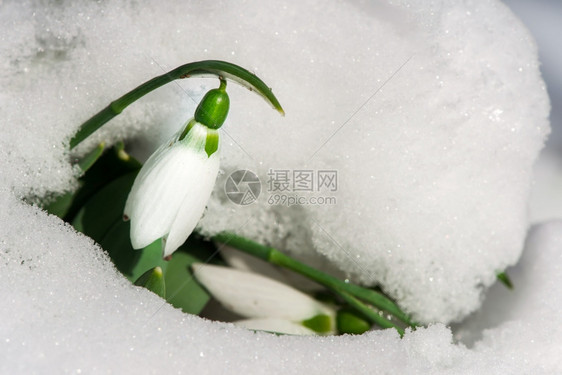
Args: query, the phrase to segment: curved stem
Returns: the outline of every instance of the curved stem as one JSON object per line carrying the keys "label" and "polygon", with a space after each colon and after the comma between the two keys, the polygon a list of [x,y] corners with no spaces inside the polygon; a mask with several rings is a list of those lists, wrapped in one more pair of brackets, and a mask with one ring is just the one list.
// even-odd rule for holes
{"label": "curved stem", "polygon": [[74,148],[104,124],[120,113],[128,106],[143,96],[156,89],[176,79],[188,78],[194,76],[217,76],[223,79],[229,79],[259,94],[275,109],[284,116],[284,111],[269,87],[259,78],[255,75],[247,70],[237,65],[222,61],[214,60],[205,60],[186,64],[178,67],[165,74],[156,77],[144,83],[112,102],[105,108],[82,124],[80,128],[70,142],[70,149]]}

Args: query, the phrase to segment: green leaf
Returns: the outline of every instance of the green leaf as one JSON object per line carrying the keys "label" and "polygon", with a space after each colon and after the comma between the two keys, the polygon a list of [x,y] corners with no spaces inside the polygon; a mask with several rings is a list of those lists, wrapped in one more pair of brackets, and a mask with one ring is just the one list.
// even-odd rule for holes
{"label": "green leaf", "polygon": [[136,280],[145,272],[153,267],[158,266],[165,270],[167,266],[167,262],[162,259],[162,255],[161,240],[157,240],[143,249],[136,250],[132,248],[130,237],[130,222],[124,222],[120,217],[100,241],[100,245],[108,254],[119,271],[125,275],[132,283]]}
{"label": "green leaf", "polygon": [[74,200],[75,196],[75,192],[68,192],[58,196],[55,200],[46,205],[44,208],[49,214],[55,215],[60,218],[64,218],[67,214]]}
{"label": "green leaf", "polygon": [[101,143],[94,149],[87,154],[81,159],[77,162],[78,165],[83,172],[85,172],[90,169],[101,156],[103,153],[105,147],[105,143]]}
{"label": "green leaf", "polygon": [[198,262],[209,262],[211,259],[215,250],[213,246],[209,243],[189,238],[187,242],[177,251],[172,255],[172,259],[168,263],[168,267],[165,273],[165,280],[167,287],[167,301],[175,307],[181,308],[184,312],[194,314],[199,314],[203,309],[210,299],[210,295],[196,281],[191,271],[191,264]]}
{"label": "green leaf", "polygon": [[72,222],[72,225],[79,231],[87,235],[99,243],[108,232],[118,221],[122,220],[123,211],[127,197],[137,174],[135,171],[122,176],[109,183],[91,197],[85,205],[81,208]]}
{"label": "green leaf", "polygon": [[498,274],[497,275],[497,279],[504,284],[507,288],[511,290],[514,289],[513,283],[506,272],[502,272]]}
{"label": "green leaf", "polygon": [[[125,153],[122,144],[116,146],[112,156],[100,166],[105,167],[109,164],[114,168],[108,172],[113,175],[125,172],[125,174],[118,177],[105,185],[91,196],[90,198],[78,212],[72,222],[75,228],[98,242],[109,255],[118,269],[132,281],[136,280],[147,270],[158,266],[165,270],[168,264],[162,258],[161,240],[158,240],[141,250],[133,250],[130,240],[130,223],[123,221],[122,217],[125,203],[137,173],[140,164]],[[96,175],[101,171],[94,171]]]}
{"label": "green leaf", "polygon": [[129,235],[130,223],[126,221],[125,223],[120,217],[110,228],[104,236],[99,241],[100,246],[106,251],[119,271],[125,275],[132,282],[138,279],[144,272],[157,265],[155,264],[142,270],[143,271],[134,275],[132,271],[134,266],[137,262],[140,255],[140,250],[138,251],[133,249],[131,244]]}
{"label": "green leaf", "polygon": [[159,267],[155,267],[142,274],[134,283],[135,285],[144,287],[163,298],[164,298],[166,293],[165,282],[162,269]]}
{"label": "green leaf", "polygon": [[141,164],[125,152],[123,143],[119,142],[108,152],[104,153],[90,169],[81,177],[82,186],[77,195],[73,209],[69,214],[68,221],[72,221],[73,217],[76,213],[91,197],[94,194],[106,185],[117,178],[126,174],[140,170]]}
{"label": "green leaf", "polygon": [[[58,196],[51,202],[44,207],[47,212],[63,219],[68,213],[73,204],[78,191],[75,192],[67,192]],[[83,172],[87,172],[96,162],[100,158],[104,151],[105,145],[102,143],[97,147],[81,159],[76,162]]]}
{"label": "green leaf", "polygon": [[[151,244],[144,248],[139,250],[132,250],[136,255],[136,260],[130,271],[130,280],[134,279],[151,267],[158,266],[165,272],[169,264],[170,263],[162,258],[162,240],[158,239]],[[129,239],[129,226],[127,226],[126,233]],[[130,247],[130,238],[128,241]]]}
{"label": "green leaf", "polygon": [[69,192],[57,197],[50,203],[44,207],[50,213],[60,217],[71,224],[78,212],[92,196],[110,182],[123,175],[132,172],[140,170],[141,164],[125,152],[123,143],[120,142],[107,152],[103,153],[95,161],[93,165],[89,166],[86,172],[80,179],[80,188],[75,192]]}
{"label": "green leaf", "polygon": [[125,144],[121,141],[114,146],[115,154],[116,158],[119,160],[120,168],[127,171],[133,171],[141,169],[142,164],[125,151]]}

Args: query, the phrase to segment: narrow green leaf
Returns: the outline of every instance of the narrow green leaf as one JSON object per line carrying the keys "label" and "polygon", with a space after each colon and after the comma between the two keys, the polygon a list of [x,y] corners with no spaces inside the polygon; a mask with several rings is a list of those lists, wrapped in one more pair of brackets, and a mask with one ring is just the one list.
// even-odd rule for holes
{"label": "narrow green leaf", "polygon": [[138,279],[148,270],[157,266],[164,271],[168,263],[162,259],[161,241],[159,240],[141,250],[134,250],[131,245],[129,233],[131,224],[122,220],[122,214],[127,197],[135,177],[142,165],[135,159],[125,152],[123,143],[119,142],[109,152],[103,153],[103,144],[99,146],[78,163],[86,172],[81,179],[81,188],[76,192],[62,195],[46,207],[49,212],[67,220],[72,218],[71,222],[76,229],[86,234],[98,242],[109,255],[118,269],[133,282]]}
{"label": "narrow green leaf", "polygon": [[76,192],[67,192],[57,197],[43,208],[50,214],[58,216],[60,218],[64,218],[67,214],[74,200]]}
{"label": "narrow green leaf", "polygon": [[497,279],[505,285],[508,289],[513,290],[514,288],[513,284],[511,280],[506,272],[502,272],[498,274],[497,275]]}
{"label": "narrow green leaf", "polygon": [[113,224],[106,233],[99,241],[100,246],[107,252],[118,270],[128,278],[132,283],[136,280],[147,270],[155,266],[155,264],[145,268],[139,273],[135,275],[132,274],[132,270],[138,259],[141,253],[133,249],[130,240],[129,232],[130,228],[130,222],[125,222],[120,218],[113,222]]}
{"label": "narrow green leaf", "polygon": [[87,235],[99,243],[106,234],[122,217],[126,200],[137,173],[136,171],[120,177],[105,186],[91,197],[85,205],[80,210],[72,222],[72,225],[79,231]]}
{"label": "narrow green leaf", "polygon": [[64,212],[64,216],[58,215],[68,222],[72,223],[79,210],[87,203],[89,199],[106,185],[117,178],[128,173],[140,170],[141,164],[124,152],[122,141],[111,149],[101,155],[80,179],[81,187],[74,193],[70,207],[66,208],[57,212]]}
{"label": "narrow green leaf", "polygon": [[271,90],[262,80],[252,73],[245,69],[237,65],[223,61],[209,60],[196,62],[189,63],[176,68],[167,73],[156,77],[142,84],[111,103],[105,108],[83,123],[75,135],[70,141],[70,149],[74,148],[104,124],[120,113],[128,106],[146,94],[176,79],[188,78],[194,76],[216,76],[232,80],[257,93],[261,96],[280,113],[285,114],[279,102]]}
{"label": "narrow green leaf", "polygon": [[124,142],[120,141],[114,146],[115,154],[117,158],[120,162],[122,168],[129,171],[139,170],[142,166],[142,164],[125,151],[125,147]]}
{"label": "narrow green leaf", "polygon": [[[66,216],[70,210],[78,193],[79,190],[74,192],[67,192],[58,196],[51,202],[44,207],[47,212],[62,218]],[[76,162],[83,172],[87,172],[96,162],[102,155],[105,147],[103,143],[97,147],[81,159]]]}
{"label": "narrow green leaf", "polygon": [[[151,267],[158,266],[166,272],[169,262],[164,260],[162,257],[162,242],[160,238],[144,248],[139,250],[132,250],[136,255],[136,260],[129,272],[130,272],[130,280],[134,279]],[[127,226],[126,234],[129,236],[129,226]],[[132,247],[129,238],[127,243]]]}
{"label": "narrow green leaf", "polygon": [[177,251],[173,254],[172,258],[168,263],[168,267],[165,273],[165,279],[167,287],[167,299],[169,303],[187,313],[194,314],[199,314],[209,301],[210,297],[206,290],[199,285],[193,276],[191,270],[191,264],[198,262],[209,262],[213,255],[214,249],[211,244],[189,238],[187,242]]}
{"label": "narrow green leaf", "polygon": [[164,271],[167,266],[167,262],[162,259],[162,255],[161,240],[157,240],[143,249],[136,250],[132,248],[130,237],[130,222],[125,222],[119,217],[99,242],[100,246],[106,251],[119,271],[122,273],[132,282],[136,280],[147,270],[159,265]]}
{"label": "narrow green leaf", "polygon": [[135,285],[144,287],[163,298],[164,298],[166,293],[165,282],[162,269],[157,266],[147,271],[138,278],[134,283]]}
{"label": "narrow green leaf", "polygon": [[105,148],[105,143],[101,143],[94,149],[88,153],[81,159],[77,163],[80,168],[83,172],[85,172],[91,168],[94,164],[101,156],[102,155]]}

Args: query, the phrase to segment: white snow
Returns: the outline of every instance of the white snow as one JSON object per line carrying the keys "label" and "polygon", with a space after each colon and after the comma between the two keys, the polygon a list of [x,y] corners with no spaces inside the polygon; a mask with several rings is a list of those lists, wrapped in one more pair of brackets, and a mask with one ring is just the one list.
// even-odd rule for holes
{"label": "white snow", "polygon": [[529,215],[532,223],[537,223],[555,219],[562,219],[562,159],[560,154],[552,150],[547,148],[542,153],[534,168],[533,181],[533,190],[532,188],[529,204]]}
{"label": "white snow", "polygon": [[[395,9],[387,24],[371,14],[353,15],[367,19],[347,22],[357,28],[344,33],[329,32],[349,10],[344,7],[337,13],[341,16],[319,21],[330,16],[319,13],[314,39],[303,31],[298,40],[317,57],[312,64],[308,58],[289,53],[292,39],[277,42],[278,51],[287,46],[287,56],[298,69],[290,71],[280,84],[271,83],[286,106],[287,119],[277,120],[268,108],[252,107],[252,115],[239,121],[236,108],[226,129],[241,147],[224,148],[222,166],[225,173],[215,186],[215,194],[200,227],[208,234],[227,229],[310,258],[316,251],[335,262],[353,281],[380,285],[419,321],[457,322],[480,305],[483,291],[495,281],[495,273],[518,261],[527,225],[526,201],[529,193],[532,166],[548,132],[548,99],[539,74],[535,48],[527,33],[500,3],[484,2],[475,7],[458,2],[429,6],[413,3],[406,14],[403,9]],[[321,193],[337,198],[336,205],[304,205],[288,207],[270,204],[270,196],[284,192],[268,192],[268,170],[338,170],[338,191]],[[239,168],[258,172],[264,190],[255,204],[236,207],[224,194],[225,177]],[[316,37],[330,35],[332,45],[341,46],[336,54]],[[285,91],[286,86],[299,91],[297,95]],[[282,145],[279,152],[271,145]]]}
{"label": "white snow", "polygon": [[[329,258],[355,281],[379,282],[409,310],[425,321],[451,322],[479,308],[483,292],[494,280],[494,273],[518,261],[527,227],[526,208],[532,165],[548,132],[548,100],[539,74],[534,43],[514,16],[498,1],[464,2],[297,2],[194,3],[124,2],[20,2],[3,2],[0,14],[0,125],[0,266],[1,272],[0,343],[1,373],[148,373],[382,373],[552,373],[562,371],[559,314],[560,308],[562,222],[547,224],[533,230],[522,261],[510,272],[516,288],[513,293],[494,285],[481,310],[453,331],[439,323],[406,335],[402,341],[391,329],[358,336],[314,338],[261,335],[180,313],[149,292],[131,285],[114,269],[105,254],[89,239],[20,199],[70,189],[77,178],[64,147],[80,123],[127,90],[152,77],[185,62],[206,59],[229,60],[252,69],[274,89],[288,116],[281,118],[252,93],[230,85],[231,115],[224,128],[222,155],[223,172],[201,228],[208,232],[227,228],[323,263]],[[217,80],[194,80],[169,85],[132,106],[88,143],[134,137],[139,155],[169,136],[192,114],[196,102]],[[277,207],[264,202],[268,169],[338,170],[337,205]],[[256,171],[262,180],[261,200],[249,206],[235,206],[222,196],[226,174],[242,167]],[[471,347],[452,343],[454,336]]]}

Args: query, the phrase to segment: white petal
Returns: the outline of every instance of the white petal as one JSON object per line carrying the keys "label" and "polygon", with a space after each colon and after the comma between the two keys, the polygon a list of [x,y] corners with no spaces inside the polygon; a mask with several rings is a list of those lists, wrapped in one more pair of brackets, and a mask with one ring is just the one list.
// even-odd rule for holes
{"label": "white petal", "polygon": [[219,243],[215,243],[220,252],[222,257],[229,266],[239,270],[257,273],[307,292],[312,293],[324,289],[321,285],[299,274],[283,268],[280,269],[265,261],[243,252],[233,247]]}
{"label": "white petal", "polygon": [[316,335],[315,332],[297,323],[282,319],[270,318],[259,318],[255,319],[247,319],[234,322],[235,325],[248,329],[272,332],[295,335]]}
{"label": "white petal", "polygon": [[201,156],[199,160],[191,165],[191,179],[184,187],[184,198],[179,207],[168,234],[165,239],[164,252],[164,256],[170,255],[180,246],[181,246],[192,232],[202,215],[212,192],[218,172],[220,159],[217,151],[209,157],[205,154]]}
{"label": "white petal", "polygon": [[335,314],[334,310],[303,293],[286,285],[260,275],[224,267],[199,263],[192,266],[195,276],[224,307],[245,317],[252,318],[276,318],[299,322],[313,317],[320,314],[328,315],[334,319]]}
{"label": "white petal", "polygon": [[187,182],[185,166],[193,163],[198,157],[193,151],[178,144],[175,144],[158,154],[154,154],[140,171],[129,195],[124,213],[131,219],[131,238],[134,248],[140,248],[148,245],[168,232],[176,215],[180,203],[184,197],[184,192],[182,188]]}
{"label": "white petal", "polygon": [[243,252],[233,247],[220,243],[216,243],[216,245],[219,250],[222,257],[229,266],[242,271],[251,272],[263,275],[271,279],[276,280],[284,284],[289,284],[287,278],[274,266],[272,264]]}
{"label": "white petal", "polygon": [[[143,248],[157,239],[168,235],[174,226],[174,222],[178,217],[183,218],[178,212],[195,204],[193,211],[199,211],[199,215],[194,219],[196,223],[181,230],[177,225],[175,231],[183,236],[172,236],[173,246],[167,246],[169,255],[180,246],[191,232],[200,217],[208,199],[218,172],[218,153],[213,154],[210,159],[204,150],[207,133],[207,128],[200,124],[196,123],[183,141],[178,141],[181,130],[150,157],[141,170],[135,181],[127,201],[124,212],[131,220],[131,241],[134,248]],[[196,196],[203,203],[190,201],[192,196]],[[190,224],[188,220],[184,219],[184,223]],[[206,183],[200,185],[200,179]],[[203,194],[208,190],[208,195]]]}

